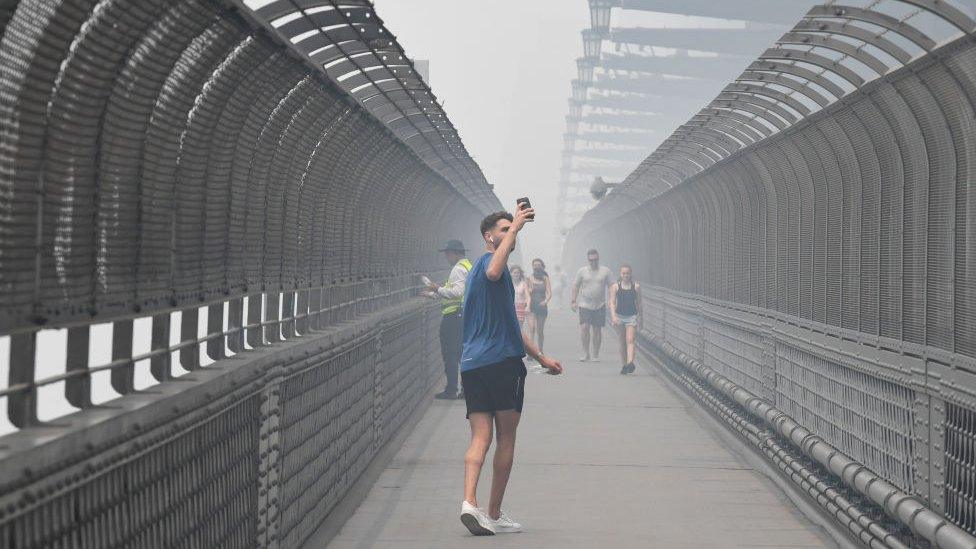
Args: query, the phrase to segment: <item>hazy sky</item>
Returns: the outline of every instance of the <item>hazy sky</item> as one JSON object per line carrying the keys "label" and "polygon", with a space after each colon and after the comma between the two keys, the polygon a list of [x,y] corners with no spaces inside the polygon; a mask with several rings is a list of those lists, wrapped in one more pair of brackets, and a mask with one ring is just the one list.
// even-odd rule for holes
{"label": "hazy sky", "polygon": [[[556,189],[571,80],[576,76],[575,59],[582,54],[581,30],[590,25],[587,0],[497,0],[490,2],[471,0],[375,0],[376,11],[390,31],[394,33],[409,56],[430,61],[430,85],[458,129],[465,144],[486,175],[506,209],[512,209],[518,196],[529,196],[538,213],[537,222],[521,233],[522,253],[529,258],[541,255],[552,268],[559,253],[550,250],[553,241]],[[481,242],[464,242],[471,249]]]}

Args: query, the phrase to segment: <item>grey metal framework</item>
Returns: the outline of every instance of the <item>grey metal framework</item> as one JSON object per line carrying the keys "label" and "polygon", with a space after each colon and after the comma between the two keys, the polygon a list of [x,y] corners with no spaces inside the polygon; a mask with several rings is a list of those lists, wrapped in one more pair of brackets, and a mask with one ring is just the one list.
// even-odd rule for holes
{"label": "grey metal framework", "polygon": [[892,539],[858,521],[857,509],[842,511],[832,499],[801,483],[802,474],[777,460],[787,474],[869,546],[886,547],[925,540],[939,547],[976,547],[976,510],[973,475],[976,414],[976,192],[976,24],[971,3],[891,0],[866,4],[817,6],[712,102],[670,137],[568,232],[563,264],[579,263],[588,248],[596,246],[609,264],[631,263],[648,290],[643,345],[679,365],[679,381],[693,391],[708,389],[721,397],[698,395],[732,424],[747,416],[795,453],[816,463],[865,502],[873,503],[908,530]]}
{"label": "grey metal framework", "polygon": [[[631,131],[635,125],[627,120],[650,114],[655,116],[636,128],[654,129],[664,135],[686,119],[687,114],[712,95],[742,63],[783,32],[782,23],[794,21],[809,4],[803,0],[752,0],[721,3],[711,2],[668,2],[636,0],[590,0],[592,28],[583,30],[584,56],[576,60],[580,76],[572,82],[573,94],[564,142],[567,154],[562,166],[557,196],[557,214],[563,225],[571,226],[592,203],[575,203],[572,197],[589,187],[591,179],[584,174],[593,171],[602,176],[615,177],[614,172],[630,172],[633,157],[621,153],[615,163],[594,166],[590,161],[595,154],[605,157],[618,146],[610,140],[577,139],[579,124],[585,124],[587,131],[599,130],[608,134]],[[743,20],[746,26],[738,29],[707,28],[683,29],[610,27],[610,11],[614,6],[633,11],[651,11]],[[643,156],[659,144],[661,138],[654,138],[629,152]],[[647,47],[678,48],[674,55],[659,56],[643,54]],[[601,51],[604,41],[613,42],[618,52],[623,48],[627,53],[610,54]],[[712,52],[711,56],[689,54],[689,50]],[[617,25],[625,24],[627,17],[620,17]],[[637,47],[642,53],[630,53]],[[592,113],[584,116],[584,108]]]}
{"label": "grey metal framework", "polygon": [[[0,3],[0,344],[9,345],[9,379],[0,381],[0,403],[15,431],[0,438],[0,547],[296,546],[315,529],[427,394],[439,368],[434,325],[438,312],[416,298],[417,273],[440,263],[436,249],[447,238],[476,239],[475,218],[501,207],[428,88],[366,1],[300,0],[268,3],[256,11],[231,0],[24,0]],[[65,365],[38,364],[39,346],[56,339],[65,348]],[[39,401],[64,399],[75,412],[46,422],[39,417]],[[89,360],[100,345],[109,326],[111,357],[103,362]],[[117,399],[98,403],[93,388],[106,378]]]}

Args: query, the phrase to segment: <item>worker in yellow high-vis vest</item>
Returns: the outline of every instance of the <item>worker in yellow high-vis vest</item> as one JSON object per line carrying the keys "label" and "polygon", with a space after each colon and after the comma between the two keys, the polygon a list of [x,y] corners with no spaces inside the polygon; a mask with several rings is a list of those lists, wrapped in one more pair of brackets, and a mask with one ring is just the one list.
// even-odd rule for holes
{"label": "worker in yellow high-vis vest", "polygon": [[451,239],[441,251],[452,268],[446,282],[440,286],[430,281],[428,297],[442,299],[442,317],[440,327],[440,339],[446,379],[446,386],[443,392],[436,395],[437,399],[455,399],[463,397],[458,386],[462,339],[462,320],[461,311],[466,279],[472,265],[470,261],[464,257],[466,251],[461,241]]}

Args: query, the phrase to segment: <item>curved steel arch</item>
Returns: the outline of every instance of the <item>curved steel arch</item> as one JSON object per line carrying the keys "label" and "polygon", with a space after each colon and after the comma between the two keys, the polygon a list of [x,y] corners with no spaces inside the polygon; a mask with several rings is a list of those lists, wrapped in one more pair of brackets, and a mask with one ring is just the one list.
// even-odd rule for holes
{"label": "curved steel arch", "polygon": [[695,153],[702,154],[714,163],[721,161],[728,156],[724,149],[708,142],[702,139],[697,135],[694,136],[686,135],[681,142],[673,146],[671,150],[691,154]]}
{"label": "curved steel arch", "polygon": [[736,81],[743,82],[774,83],[791,89],[807,97],[816,103],[821,107],[827,106],[831,101],[820,93],[813,89],[808,85],[801,82],[795,79],[786,77],[781,73],[755,71],[753,70],[746,70],[743,74],[738,77]]}
{"label": "curved steel arch", "polygon": [[683,181],[685,177],[682,172],[670,166],[666,165],[649,163],[645,160],[625,179],[628,187],[637,187],[639,180],[646,179],[653,175],[666,183],[669,189]]}
{"label": "curved steel arch", "polygon": [[849,43],[832,38],[830,34],[820,34],[794,31],[784,34],[776,43],[781,44],[787,44],[805,46],[813,46],[839,52],[865,65],[880,75],[887,73],[891,68],[875,56]]}
{"label": "curved steel arch", "polygon": [[763,53],[760,57],[761,60],[779,60],[800,61],[818,66],[828,71],[836,74],[849,83],[856,89],[864,84],[864,79],[855,72],[838,61],[832,60],[826,57],[812,52],[780,48],[770,48]]}
{"label": "curved steel arch", "polygon": [[698,172],[700,167],[696,162],[690,169],[686,162],[675,162],[675,158],[667,156],[662,150],[662,154],[653,157],[648,157],[638,168],[634,173],[636,174],[640,171],[645,172],[653,166],[661,166],[678,175],[684,180]]}
{"label": "curved steel arch", "polygon": [[811,112],[809,108],[805,105],[789,95],[781,91],[765,86],[758,86],[737,81],[726,86],[722,93],[741,94],[740,93],[758,95],[777,103],[788,106],[793,110],[799,113],[801,118],[808,116]]}
{"label": "curved steel arch", "polygon": [[792,115],[786,118],[785,121],[778,116],[772,114],[767,105],[762,103],[753,96],[744,96],[746,97],[717,99],[707,106],[708,109],[721,108],[748,112],[768,122],[779,130],[782,130],[789,126]]}
{"label": "curved steel arch", "polygon": [[805,17],[810,18],[837,18],[861,21],[877,25],[904,37],[926,52],[930,51],[936,47],[936,42],[921,31],[908,23],[899,20],[891,16],[877,11],[850,6],[834,4],[830,6],[820,5],[812,7]]}
{"label": "curved steel arch", "polygon": [[732,108],[719,106],[708,106],[700,112],[705,115],[719,116],[733,123],[744,127],[763,136],[763,138],[768,137],[774,133],[768,126],[759,122],[753,117],[748,116],[739,111]]}
{"label": "curved steel arch", "polygon": [[902,64],[908,63],[912,57],[906,50],[881,35],[859,26],[853,25],[848,22],[842,23],[836,21],[814,18],[808,18],[798,23],[792,30],[797,33],[819,33],[839,35],[855,39],[878,48],[894,58]]}
{"label": "curved steel arch", "polygon": [[[892,39],[895,34],[927,52],[935,46],[935,42],[908,22],[913,13],[901,22],[884,13],[867,8],[831,5],[812,7],[803,18],[777,42],[785,47],[773,47],[766,51],[709,106],[725,112],[719,116],[716,111],[699,113],[692,120],[708,127],[707,118],[712,117],[714,134],[748,146],[811,115],[811,103],[823,108],[846,95],[848,89],[857,89],[864,85],[863,69],[853,65],[862,64],[875,74],[884,75],[913,58],[903,43]],[[936,16],[966,33],[971,31],[974,23],[969,16],[948,3],[935,0],[911,0],[904,3]],[[617,56],[607,63],[622,69],[646,70],[671,66],[636,56]],[[878,33],[857,25],[858,21],[885,29],[892,34]],[[888,54],[882,58],[872,54],[868,46]],[[839,53],[842,57],[836,61],[826,51]],[[755,88],[753,83],[774,84]],[[810,51],[791,48],[805,45]],[[659,151],[667,151],[667,140]],[[591,58],[597,61],[601,58],[598,53]],[[732,145],[725,141],[724,150]]]}
{"label": "curved steel arch", "polygon": [[[416,150],[423,160],[437,167],[449,181],[463,187],[465,192],[479,200],[488,199],[483,205],[486,211],[498,207],[487,188],[487,182],[477,165],[473,163],[453,127],[428,87],[416,73],[411,62],[374,12],[371,3],[359,0],[340,3],[336,0],[276,0],[253,11],[255,18],[270,32],[309,59],[336,84],[371,110],[383,113],[381,120],[390,122],[391,131],[400,132],[400,139],[416,148],[420,142],[415,139],[418,135],[424,143]],[[386,94],[396,89],[409,91],[405,107],[404,101],[390,98]],[[278,19],[296,16],[275,27]],[[431,140],[445,142],[445,147],[436,146]],[[390,110],[403,112],[401,117],[391,115]],[[384,110],[380,103],[389,103]]]}
{"label": "curved steel arch", "polygon": [[952,24],[958,29],[964,33],[973,33],[976,29],[976,22],[960,10],[956,8],[948,2],[937,0],[899,0],[899,1],[916,6],[933,14]]}
{"label": "curved steel arch", "polygon": [[767,72],[775,74],[789,74],[814,83],[831,93],[838,99],[845,96],[846,92],[837,84],[824,76],[805,67],[790,63],[769,59],[771,60],[758,60],[752,63],[747,69],[747,71],[760,72]]}
{"label": "curved steel arch", "polygon": [[698,166],[702,169],[706,169],[710,166],[722,160],[723,156],[717,152],[706,146],[699,143],[690,142],[686,140],[677,139],[672,143],[666,143],[667,152],[672,155],[675,153]]}
{"label": "curved steel arch", "polygon": [[[416,274],[438,264],[437,249],[448,239],[478,240],[472,221],[499,203],[479,180],[480,171],[439,119],[413,127],[425,108],[405,94],[383,103],[383,91],[427,88],[417,78],[385,80],[349,94],[293,45],[270,39],[241,5],[209,0],[70,2],[25,0],[0,7],[1,126],[0,180],[0,332],[10,349],[10,382],[0,387],[4,412],[18,431],[2,441],[4,498],[35,503],[0,516],[4,542],[15,546],[79,544],[78,532],[156,546],[298,546],[349,486],[331,475],[306,475],[346,462],[356,478],[428,392],[438,311],[416,299]],[[339,401],[354,402],[359,418],[344,440],[305,437],[299,432],[327,433]],[[40,420],[38,393],[50,389],[78,410],[57,419],[57,430]],[[55,372],[38,369],[37,342],[64,350],[67,361]],[[43,519],[46,509],[71,507],[77,501],[98,502],[65,524]],[[106,406],[94,407],[92,379],[101,374],[119,397]],[[308,442],[317,449],[280,467],[287,440]],[[110,325],[110,357],[94,357],[87,348],[107,344],[102,325]],[[268,15],[275,9],[321,6],[322,2],[297,1],[265,5]],[[381,367],[380,351],[400,354],[393,375]],[[102,496],[122,477],[130,488],[109,503]],[[365,14],[372,8],[365,0],[342,0]],[[117,512],[124,507],[144,515],[136,522]],[[178,509],[222,510],[194,516]],[[52,343],[46,336],[63,329],[66,336]],[[166,501],[136,495],[166,492]],[[375,75],[399,66],[379,64]],[[28,476],[14,463],[30,463]],[[207,476],[199,466],[224,473]]]}
{"label": "curved steel arch", "polygon": [[736,123],[718,115],[707,115],[697,114],[689,120],[689,123],[695,123],[702,127],[709,127],[734,139],[739,141],[746,146],[761,140],[763,136],[749,127],[739,123]]}
{"label": "curved steel arch", "polygon": [[723,133],[711,128],[704,126],[692,126],[687,124],[675,130],[674,135],[688,140],[701,145],[706,146],[717,152],[723,157],[727,157],[743,146],[733,141]]}
{"label": "curved steel arch", "polygon": [[696,134],[706,139],[710,139],[727,151],[729,155],[742,148],[748,145],[749,141],[741,141],[736,137],[732,136],[728,130],[723,131],[724,126],[717,126],[707,125],[700,122],[693,124],[690,120],[688,127]]}
{"label": "curved steel arch", "polygon": [[722,109],[704,108],[695,117],[703,117],[709,119],[717,119],[719,124],[724,124],[729,127],[743,133],[753,139],[753,142],[760,141],[770,136],[773,132],[764,124],[760,123],[751,117],[744,114],[738,111],[726,109]]}

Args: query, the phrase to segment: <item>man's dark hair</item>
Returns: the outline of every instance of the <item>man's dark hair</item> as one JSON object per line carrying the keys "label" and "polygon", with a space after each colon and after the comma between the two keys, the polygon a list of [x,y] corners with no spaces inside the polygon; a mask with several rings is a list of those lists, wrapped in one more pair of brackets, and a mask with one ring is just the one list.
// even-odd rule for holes
{"label": "man's dark hair", "polygon": [[504,219],[512,222],[514,218],[511,213],[504,211],[500,211],[487,215],[481,222],[480,228],[482,235],[495,227],[496,224],[499,220]]}
{"label": "man's dark hair", "polygon": [[598,251],[595,249],[589,249],[586,254],[587,256],[595,254],[599,255]]}

